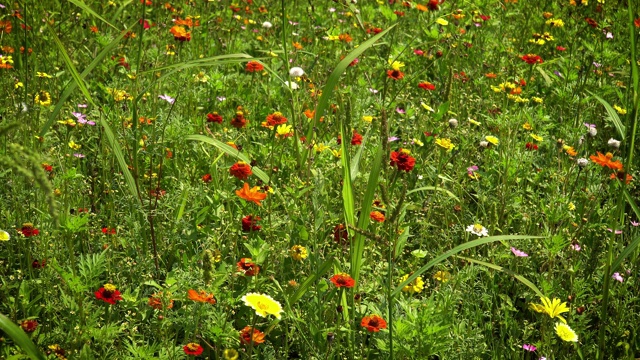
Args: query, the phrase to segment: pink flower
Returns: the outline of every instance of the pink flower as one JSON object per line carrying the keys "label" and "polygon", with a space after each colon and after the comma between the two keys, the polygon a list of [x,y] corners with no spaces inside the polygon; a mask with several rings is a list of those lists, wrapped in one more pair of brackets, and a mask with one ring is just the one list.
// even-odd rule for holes
{"label": "pink flower", "polygon": [[511,252],[517,257],[527,257],[530,256],[526,253],[513,247],[511,247]]}
{"label": "pink flower", "polygon": [[[623,231],[621,230],[615,230],[615,234],[618,235],[623,233]],[[608,227],[607,231],[612,232],[613,232],[613,230],[609,228]]]}
{"label": "pink flower", "polygon": [[581,251],[581,246],[579,244],[575,243],[570,246],[574,251]]}
{"label": "pink flower", "polygon": [[532,352],[534,352],[538,349],[533,345],[529,344],[523,344],[522,347],[524,350]]}
{"label": "pink flower", "polygon": [[612,277],[613,279],[618,281],[622,283],[624,280],[622,276],[621,277],[620,273],[617,272],[612,275]]}
{"label": "pink flower", "polygon": [[168,103],[173,104],[175,101],[175,99],[167,95],[159,95],[158,97],[163,100],[167,101]]}
{"label": "pink flower", "polygon": [[424,55],[424,52],[423,51],[419,49],[415,49],[414,52],[414,54],[420,56]]}

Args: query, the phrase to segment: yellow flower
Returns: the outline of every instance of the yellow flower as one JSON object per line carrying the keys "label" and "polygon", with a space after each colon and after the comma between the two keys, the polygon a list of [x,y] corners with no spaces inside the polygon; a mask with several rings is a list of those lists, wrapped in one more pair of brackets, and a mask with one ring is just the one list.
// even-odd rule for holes
{"label": "yellow flower", "polygon": [[322,143],[318,143],[320,144],[314,144],[313,148],[314,152],[319,153],[328,149],[330,149]]}
{"label": "yellow flower", "polygon": [[21,82],[20,81],[16,81],[14,85],[14,89],[24,88],[24,84]]}
{"label": "yellow flower", "polygon": [[[403,293],[404,292],[417,293],[421,292],[424,288],[424,282],[422,278],[418,277],[402,288]],[[402,283],[408,279],[409,275],[408,273],[401,278],[400,282]]]}
{"label": "yellow flower", "polygon": [[74,150],[79,150],[81,147],[81,145],[77,144],[72,140],[68,143],[68,145],[69,147]]}
{"label": "yellow flower", "polygon": [[435,112],[435,110],[431,107],[423,102],[421,102],[421,106],[426,110],[428,111]]}
{"label": "yellow flower", "polygon": [[399,70],[406,65],[402,62],[398,61],[388,60],[388,62],[393,70]]}
{"label": "yellow flower", "polygon": [[576,342],[578,341],[578,337],[576,333],[567,325],[564,323],[556,323],[555,325],[555,329],[556,333],[563,341],[572,342]]}
{"label": "yellow flower", "polygon": [[237,360],[239,356],[239,352],[234,349],[225,349],[223,353],[224,359],[227,360]]}
{"label": "yellow flower", "polygon": [[0,241],[6,241],[10,240],[10,234],[7,232],[3,230],[0,230]]}
{"label": "yellow flower", "polygon": [[342,153],[341,150],[343,149],[335,150],[332,149],[331,151],[334,156],[334,157],[339,158],[341,158]]}
{"label": "yellow flower", "polygon": [[532,130],[533,126],[532,128],[532,125],[527,122],[524,122],[526,123],[521,126],[524,128],[524,129],[529,131]]}
{"label": "yellow flower", "polygon": [[47,107],[51,105],[52,102],[50,93],[46,91],[40,90],[36,95],[34,100],[36,104]]}
{"label": "yellow flower", "polygon": [[550,25],[554,27],[564,27],[564,23],[563,20],[559,19],[550,19],[546,21],[546,25]]}
{"label": "yellow flower", "polygon": [[543,103],[543,99],[539,97],[535,97],[535,96],[531,98],[535,103],[541,104]]}
{"label": "yellow flower", "polygon": [[569,212],[570,211],[572,211],[576,209],[576,207],[571,201],[568,205]]}
{"label": "yellow flower", "polygon": [[293,135],[293,129],[291,125],[281,124],[276,129],[276,137],[283,138],[285,138]]}
{"label": "yellow flower", "polygon": [[530,134],[531,137],[535,140],[539,142],[542,142],[544,139],[541,137],[535,134]]}
{"label": "yellow flower", "polygon": [[366,115],[362,117],[362,120],[366,122],[371,123],[373,119],[373,116]]}
{"label": "yellow flower", "polygon": [[413,138],[412,140],[414,144],[419,145],[417,146],[422,146],[424,145],[423,142],[416,138]]}
{"label": "yellow flower", "polygon": [[44,72],[37,72],[36,74],[38,78],[50,78],[48,79],[52,78],[52,76]]}
{"label": "yellow flower", "polygon": [[262,317],[266,317],[268,315],[274,315],[278,319],[282,318],[280,313],[284,312],[283,311],[281,305],[271,297],[265,294],[253,293],[248,293],[242,297],[242,301],[248,306],[252,308],[256,311],[256,314]]}
{"label": "yellow flower", "polygon": [[486,135],[485,140],[494,145],[498,145],[499,143],[499,139],[497,137],[491,136],[487,136]]}
{"label": "yellow flower", "polygon": [[451,151],[455,146],[451,141],[450,139],[446,138],[438,138],[435,142],[437,145],[448,151]]}
{"label": "yellow flower", "polygon": [[451,275],[449,272],[445,271],[438,271],[433,277],[434,279],[443,283],[444,283],[450,280],[451,279]]}
{"label": "yellow flower", "polygon": [[132,100],[133,98],[132,96],[125,91],[111,88],[107,88],[108,93],[112,95],[114,99],[114,101],[119,102],[125,100]]}
{"label": "yellow flower", "polygon": [[469,122],[474,125],[479,126],[482,124],[480,122],[473,119],[469,119]]}
{"label": "yellow flower", "polygon": [[617,105],[614,105],[613,107],[616,111],[617,112],[621,115],[623,115],[627,114],[627,110]]}
{"label": "yellow flower", "polygon": [[561,303],[561,300],[557,298],[554,298],[553,301],[546,297],[541,297],[542,304],[535,304],[531,303],[530,308],[535,311],[541,313],[545,313],[549,315],[552,319],[557,317],[561,321],[566,324],[566,321],[560,314],[567,312],[570,312],[566,302]]}
{"label": "yellow flower", "polygon": [[444,19],[440,18],[438,18],[435,22],[443,26],[444,26],[448,25],[448,21]]}
{"label": "yellow flower", "polygon": [[294,245],[290,250],[290,255],[293,259],[297,261],[301,261],[307,258],[308,254],[307,250],[304,246],[298,245]]}
{"label": "yellow flower", "polygon": [[114,292],[117,289],[115,285],[108,283],[106,284],[104,284],[103,288],[106,290],[110,292]]}
{"label": "yellow flower", "polygon": [[328,38],[328,40],[332,41],[336,41],[339,40],[339,36],[337,35],[329,35]]}

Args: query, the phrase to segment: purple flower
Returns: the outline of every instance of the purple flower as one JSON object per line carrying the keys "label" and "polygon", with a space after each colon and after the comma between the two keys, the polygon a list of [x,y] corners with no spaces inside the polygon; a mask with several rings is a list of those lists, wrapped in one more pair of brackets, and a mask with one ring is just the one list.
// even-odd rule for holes
{"label": "purple flower", "polygon": [[166,101],[171,104],[174,104],[175,100],[175,99],[167,95],[159,95],[158,97],[161,99]]}
{"label": "purple flower", "polygon": [[78,112],[72,112],[72,114],[78,121],[79,122],[84,124],[85,122],[86,124],[86,115]]}
{"label": "purple flower", "polygon": [[399,140],[399,138],[397,137],[391,136],[393,137],[388,137],[388,142],[391,142]]}
{"label": "purple flower", "polygon": [[477,27],[481,27],[481,24],[479,23],[475,23],[473,24]]}
{"label": "purple flower", "polygon": [[618,281],[622,283],[624,281],[623,277],[619,274],[621,273],[615,272],[612,276],[613,279]]}
{"label": "purple flower", "polygon": [[532,352],[534,352],[538,349],[533,345],[529,344],[523,344],[522,347],[524,350]]}
{"label": "purple flower", "polygon": [[557,70],[555,70],[554,73],[555,75],[561,78],[564,78],[562,74]]}
{"label": "purple flower", "polygon": [[603,65],[594,61],[592,64],[597,68],[599,68]]}
{"label": "purple flower", "polygon": [[78,158],[85,158],[86,156],[84,154],[78,153],[74,153],[73,155]]}
{"label": "purple flower", "polygon": [[77,107],[80,108],[87,108],[87,104],[78,104]]}
{"label": "purple flower", "polygon": [[469,167],[468,166],[467,171],[468,173],[472,173],[478,170],[479,169],[478,166],[474,165]]}
{"label": "purple flower", "polygon": [[[517,257],[527,257],[530,256],[526,253],[513,247],[511,247],[511,252]],[[533,347],[534,349],[529,351],[535,351],[535,347]],[[524,344],[523,347],[524,349]],[[525,349],[526,351],[526,348]]]}
{"label": "purple flower", "polygon": [[0,8],[4,9],[5,7],[6,9],[6,6],[2,4],[0,4]]}
{"label": "purple flower", "polygon": [[596,125],[595,124],[583,123],[584,126],[588,128],[596,128]]}

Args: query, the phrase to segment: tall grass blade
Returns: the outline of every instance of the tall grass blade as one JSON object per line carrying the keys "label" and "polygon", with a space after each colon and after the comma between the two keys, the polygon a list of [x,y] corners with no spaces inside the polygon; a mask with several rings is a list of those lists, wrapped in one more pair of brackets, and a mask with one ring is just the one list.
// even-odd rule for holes
{"label": "tall grass blade", "polygon": [[[372,47],[376,42],[397,25],[395,24],[388,28],[361,44],[347,55],[343,60],[341,60],[328,78],[326,83],[322,89],[322,95],[321,95],[315,110],[315,115],[312,123],[309,127],[306,136],[308,143],[313,143],[314,138],[314,133],[313,129],[318,125],[319,120],[324,114],[329,104],[329,100],[332,96],[335,88],[338,84],[340,78],[347,68],[349,64],[368,49]],[[305,163],[311,149],[306,149],[303,153],[301,163]]]}
{"label": "tall grass blade", "polygon": [[350,165],[350,171],[351,183],[352,181],[352,184],[356,177],[359,170],[359,164],[362,157],[362,154],[368,140],[369,136],[369,129],[363,138],[362,142],[357,151],[355,155],[351,160]]}
{"label": "tall grass blade", "polygon": [[[619,255],[613,262],[609,271],[610,275],[614,273],[621,265],[626,258],[633,253],[640,243],[640,236],[636,236],[636,237]],[[631,207],[636,216],[636,218],[640,219],[640,210],[630,194],[626,188],[624,191],[624,195],[627,201]]]}
{"label": "tall grass blade", "polygon": [[[349,155],[347,152],[346,141],[341,141],[341,160],[343,171],[343,186],[342,190],[343,204],[344,215],[346,224],[350,226],[355,226],[355,208],[349,161]],[[345,135],[344,127],[341,127],[341,138],[346,140]]]}
{"label": "tall grass blade", "polygon": [[[73,81],[68,83],[64,91],[60,97],[53,111],[44,125],[41,129],[39,135],[43,137],[56,119],[65,102],[77,87],[77,82]],[[99,53],[80,75],[80,78],[84,80],[89,73],[114,49],[127,34],[124,30],[121,34],[104,47]]]}
{"label": "tall grass blade", "polygon": [[304,294],[308,291],[311,286],[331,268],[334,262],[333,258],[324,262],[318,269],[315,274],[311,275],[299,286],[297,290],[289,299],[289,304],[292,305],[301,299]]}
{"label": "tall grass blade", "polygon": [[415,192],[422,191],[438,191],[446,193],[451,199],[458,201],[460,201],[458,197],[450,191],[440,187],[429,186],[425,186],[408,191],[407,194],[408,195]]}
{"label": "tall grass blade", "polygon": [[519,275],[512,271],[501,266],[486,262],[470,258],[459,256],[455,256],[466,261],[480,265],[496,270],[503,272],[513,277],[528,287],[533,291],[540,297],[546,296],[530,281],[524,277]]}
{"label": "tall grass blade", "polygon": [[124,176],[127,187],[132,195],[137,201],[141,206],[142,201],[138,189],[138,187],[132,175],[124,158],[120,145],[117,140],[112,130],[107,121],[103,119],[99,122],[103,128],[108,141],[110,146],[116,157],[117,161]]}
{"label": "tall grass blade", "polygon": [[33,360],[45,360],[46,358],[37,348],[35,345],[23,330],[4,315],[0,313],[0,329],[12,339],[20,348],[26,352],[29,357]]}
{"label": "tall grass blade", "polygon": [[[225,153],[246,163],[250,163],[251,161],[248,157],[238,150],[218,140],[202,135],[189,135],[184,138],[187,140],[200,141],[214,146]],[[263,171],[257,167],[253,166],[252,165],[251,169],[254,174],[261,180],[266,183],[270,182],[269,176]]]}
{"label": "tall grass blade", "polygon": [[590,94],[604,106],[609,116],[621,138],[625,140],[625,127],[622,123],[618,115],[608,102],[597,95],[587,90],[588,93]]}
{"label": "tall grass blade", "polygon": [[470,241],[460,245],[440,255],[433,259],[425,265],[408,277],[409,278],[397,286],[392,295],[394,296],[400,293],[403,287],[412,282],[416,278],[429,269],[443,261],[449,257],[462,251],[486,244],[498,241],[520,240],[525,239],[529,239],[544,238],[544,236],[514,235],[502,235],[498,236],[492,236]]}
{"label": "tall grass blade", "polygon": [[113,25],[105,19],[98,14],[82,1],[78,0],[68,0],[68,1],[84,10],[86,12],[95,17],[103,22],[107,25],[116,30],[120,30],[118,28]]}

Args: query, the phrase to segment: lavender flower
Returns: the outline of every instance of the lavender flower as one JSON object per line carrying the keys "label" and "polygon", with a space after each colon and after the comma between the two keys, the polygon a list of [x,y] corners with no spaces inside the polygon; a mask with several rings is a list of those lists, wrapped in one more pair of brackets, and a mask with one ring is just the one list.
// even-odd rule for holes
{"label": "lavender flower", "polygon": [[532,352],[534,352],[538,349],[533,345],[529,344],[523,344],[522,347],[524,350]]}
{"label": "lavender flower", "polygon": [[87,156],[83,155],[85,154],[77,153],[72,154],[77,158],[84,158]]}
{"label": "lavender flower", "polygon": [[[515,248],[516,247],[511,247],[511,252],[517,257],[527,257],[530,256],[526,253],[522,251]],[[531,345],[528,346],[533,347],[533,350],[528,350],[530,351],[535,351],[535,347]],[[524,350],[527,350],[524,346],[528,345],[526,344],[522,347],[526,349]]]}
{"label": "lavender flower", "polygon": [[622,283],[624,281],[623,277],[619,274],[621,273],[615,272],[612,276],[613,279],[618,281]]}
{"label": "lavender flower", "polygon": [[158,97],[161,99],[166,101],[171,104],[174,104],[175,100],[175,99],[167,95],[159,95]]}

